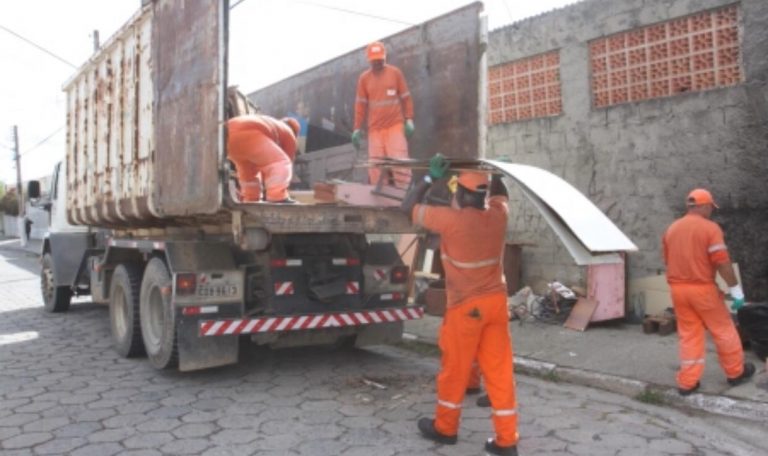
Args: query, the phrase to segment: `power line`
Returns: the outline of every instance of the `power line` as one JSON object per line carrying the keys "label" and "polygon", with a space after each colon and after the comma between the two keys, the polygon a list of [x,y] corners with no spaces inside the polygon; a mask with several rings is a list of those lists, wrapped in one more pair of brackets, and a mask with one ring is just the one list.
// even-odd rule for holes
{"label": "power line", "polygon": [[336,7],[331,6],[313,2],[303,1],[296,1],[296,3],[300,3],[326,9],[331,10],[342,12],[349,14],[361,16],[389,22],[397,23],[403,25],[412,26],[416,24],[404,21],[396,19],[366,13],[359,11]]}
{"label": "power line", "polygon": [[[303,1],[294,1],[297,3],[304,4],[321,8],[345,13],[384,21],[397,23],[403,25],[411,26],[416,24],[413,23],[391,18],[371,14],[359,11],[342,8],[313,2]],[[234,9],[237,6],[246,0],[239,0],[230,6],[230,10]]]}
{"label": "power line", "polygon": [[510,8],[506,0],[500,0],[503,4],[504,5],[508,16],[510,21],[514,23],[514,19]]}
{"label": "power line", "polygon": [[28,154],[51,139],[62,130],[65,128],[65,125],[62,125],[55,131],[50,134],[42,140],[33,146],[22,153],[21,152],[20,156],[24,156]]}
{"label": "power line", "polygon": [[73,64],[49,50],[24,37],[10,29],[0,24],[0,28],[11,34],[21,40],[33,46],[41,51],[58,60],[76,69],[79,68]]}

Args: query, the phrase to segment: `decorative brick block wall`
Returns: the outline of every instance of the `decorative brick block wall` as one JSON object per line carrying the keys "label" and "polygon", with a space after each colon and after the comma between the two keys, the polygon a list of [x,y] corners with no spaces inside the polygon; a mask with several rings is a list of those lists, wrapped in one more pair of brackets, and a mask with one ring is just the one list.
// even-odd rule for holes
{"label": "decorative brick block wall", "polygon": [[743,72],[741,66],[741,42],[739,28],[739,5],[731,5],[726,7],[707,11],[594,40],[589,45],[592,80],[592,106],[598,108],[623,103],[671,96],[682,93],[735,85],[743,81]]}
{"label": "decorative brick block wall", "polygon": [[489,123],[492,125],[542,117],[555,116],[562,113],[562,101],[559,72],[560,59],[558,50],[494,66],[489,69]]}

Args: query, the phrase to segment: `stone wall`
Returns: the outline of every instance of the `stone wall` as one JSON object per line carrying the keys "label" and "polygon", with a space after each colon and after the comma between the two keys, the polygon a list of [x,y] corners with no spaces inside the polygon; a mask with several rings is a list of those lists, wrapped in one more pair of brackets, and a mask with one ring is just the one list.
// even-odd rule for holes
{"label": "stone wall", "polygon": [[[722,209],[713,217],[724,229],[732,259],[739,263],[748,300],[768,300],[768,107],[768,0],[741,0],[742,66],[746,81],[734,86],[596,109],[592,107],[588,42],[600,37],[734,3],[723,0],[588,0],[525,20],[491,32],[488,61],[490,67],[552,50],[559,50],[563,113],[559,116],[499,124],[488,128],[488,155],[543,167],[561,176],[581,190],[638,245],[640,251],[629,256],[629,277],[634,278],[663,272],[659,240],[666,227],[685,211],[684,200],[689,189],[703,186],[711,190]],[[510,229],[512,238],[537,244],[523,250],[524,283],[535,284],[556,279],[570,283],[584,281],[584,271],[575,264],[532,206],[514,189]]]}

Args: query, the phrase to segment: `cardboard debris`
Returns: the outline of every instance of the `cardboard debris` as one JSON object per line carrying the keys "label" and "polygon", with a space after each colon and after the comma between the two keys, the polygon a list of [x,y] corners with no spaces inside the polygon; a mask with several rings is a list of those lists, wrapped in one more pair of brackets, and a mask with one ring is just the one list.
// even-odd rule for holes
{"label": "cardboard debris", "polygon": [[598,304],[597,300],[585,298],[579,298],[569,315],[563,326],[567,328],[583,332],[587,327]]}
{"label": "cardboard debris", "polygon": [[400,205],[404,191],[393,187],[383,187],[378,191],[374,193],[375,187],[371,185],[356,183],[337,181],[335,182],[318,182],[314,184],[314,198],[316,202],[330,204],[335,203],[339,203],[357,206],[371,206],[375,207],[396,206]]}

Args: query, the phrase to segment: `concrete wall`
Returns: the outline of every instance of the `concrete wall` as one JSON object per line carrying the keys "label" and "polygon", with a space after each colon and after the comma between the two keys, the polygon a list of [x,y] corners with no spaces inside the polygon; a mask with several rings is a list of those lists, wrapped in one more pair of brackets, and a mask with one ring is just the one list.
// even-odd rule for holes
{"label": "concrete wall", "polygon": [[[731,256],[740,265],[748,299],[768,299],[768,129],[768,0],[741,0],[743,66],[746,82],[737,86],[597,109],[591,107],[588,40],[735,2],[723,0],[589,0],[490,32],[489,67],[550,50],[560,49],[563,112],[562,116],[490,126],[488,155],[543,167],[567,179],[597,204],[641,249],[629,257],[629,277],[640,277],[661,272],[660,236],[668,225],[685,211],[684,200],[688,190],[701,186],[711,189],[722,209],[713,217],[724,228]],[[511,234],[515,239],[534,242],[538,245],[524,249],[524,283],[535,284],[559,278],[567,283],[583,281],[584,275],[532,207],[518,192],[513,191]]]}

